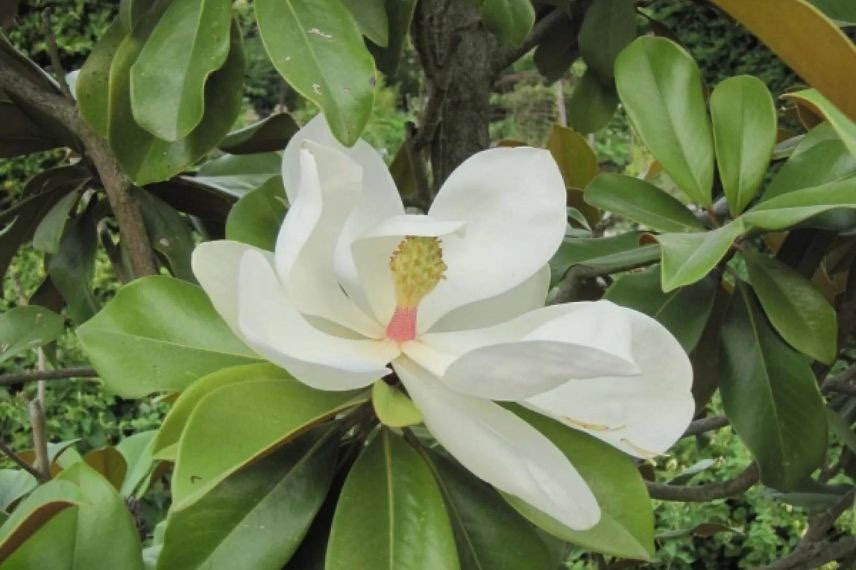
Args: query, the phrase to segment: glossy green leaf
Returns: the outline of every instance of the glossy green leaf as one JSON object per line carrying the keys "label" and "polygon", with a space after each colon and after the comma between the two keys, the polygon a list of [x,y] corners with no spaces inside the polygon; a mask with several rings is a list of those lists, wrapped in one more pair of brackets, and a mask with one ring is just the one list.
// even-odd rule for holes
{"label": "glossy green leaf", "polygon": [[588,134],[596,132],[607,126],[615,113],[619,100],[614,85],[601,82],[593,71],[587,70],[575,85],[568,104],[567,113],[568,125],[579,133]]}
{"label": "glossy green leaf", "polygon": [[595,527],[586,531],[572,530],[515,497],[505,496],[512,506],[531,521],[553,535],[586,549],[615,556],[640,560],[651,560],[654,555],[654,524],[652,506],[642,478],[632,459],[613,447],[585,433],[572,429],[546,417],[516,405],[513,411],[551,440],[570,460],[593,492],[601,509],[601,519]]}
{"label": "glossy green leaf", "polygon": [[525,40],[535,21],[535,12],[529,0],[479,0],[479,6],[483,23],[491,31],[504,41],[518,46]]}
{"label": "glossy green leaf", "polygon": [[127,465],[127,472],[120,489],[120,494],[124,496],[141,496],[149,486],[145,483],[151,474],[154,463],[152,454],[153,440],[157,432],[156,429],[137,433],[121,440],[115,448],[124,458]]}
{"label": "glossy green leaf", "polygon": [[426,452],[425,457],[431,466],[444,498],[452,524],[458,549],[461,570],[528,570],[553,569],[549,551],[535,529],[510,506],[495,489],[474,476],[458,464],[438,453]]}
{"label": "glossy green leaf", "polygon": [[660,243],[662,254],[662,290],[668,292],[680,287],[694,283],[705,277],[723,258],[735,240],[746,231],[742,220],[738,219],[710,232],[678,233],[663,234],[655,237]]}
{"label": "glossy green leaf", "polygon": [[706,227],[682,203],[650,183],[634,177],[617,174],[606,173],[596,177],[585,189],[585,200],[591,205],[617,214],[656,230],[664,232],[685,232],[704,231]]}
{"label": "glossy green leaf", "polygon": [[[66,481],[55,480],[38,487],[26,498],[22,501],[0,528],[0,567],[5,568],[9,567],[15,568],[7,562],[10,557],[23,558],[16,553],[32,538],[52,522],[50,521],[64,511],[71,509],[83,499],[76,486]],[[46,566],[32,566],[36,568],[43,568]],[[18,566],[23,569],[28,566]]]}
{"label": "glossy green leaf", "polygon": [[429,467],[420,455],[399,436],[383,428],[357,460],[347,478],[336,509],[327,550],[325,570],[351,570],[357,568],[394,568],[398,570],[456,570],[460,568],[451,526],[441,493]]}
{"label": "glossy green leaf", "polygon": [[282,112],[273,114],[257,122],[230,133],[220,142],[219,147],[222,151],[232,154],[248,154],[274,152],[283,150],[293,135],[297,133],[299,127],[290,114]]}
{"label": "glossy green leaf", "polygon": [[580,52],[587,65],[596,72],[601,79],[608,82],[613,79],[615,59],[622,50],[636,38],[637,29],[635,0],[597,0],[591,4],[586,13],[579,35],[579,46]]}
{"label": "glossy green leaf", "polygon": [[[222,386],[204,397],[190,415],[180,440],[172,482],[172,493],[175,509],[181,509],[198,499],[234,472],[290,441],[307,430],[333,417],[347,408],[366,401],[366,397],[356,398],[354,392],[338,392],[314,390],[294,379],[284,371],[279,371],[278,375],[263,373],[251,381]],[[209,445],[214,441],[218,442],[216,446]]]}
{"label": "glossy green leaf", "polygon": [[766,200],[791,191],[818,186],[856,176],[856,158],[846,147],[829,123],[824,122],[807,133],[798,144],[788,159],[776,173],[764,191],[763,199]]}
{"label": "glossy green leaf", "polygon": [[174,276],[187,281],[196,282],[190,263],[191,255],[195,244],[189,221],[180,215],[174,208],[143,189],[134,188],[132,193],[139,204],[148,236],[153,250],[160,254],[167,262]]}
{"label": "glossy green leaf", "polygon": [[151,7],[155,0],[119,0],[119,19],[124,28],[128,32],[133,31],[139,23],[147,10]]}
{"label": "glossy green leaf", "polygon": [[801,352],[824,363],[831,364],[835,361],[837,354],[837,338],[838,330],[835,310],[820,291],[807,279],[795,270],[771,257],[747,249],[743,254],[747,264],[750,281],[772,325],[785,341]]}
{"label": "glossy green leaf", "polygon": [[243,100],[242,93],[244,70],[244,58],[240,32],[236,25],[232,25],[231,46],[225,64],[210,76],[206,84],[206,111],[198,126],[186,137],[174,142],[159,139],[138,125],[134,118],[131,104],[130,71],[160,15],[170,2],[160,0],[145,16],[132,34],[125,38],[117,50],[110,69],[110,102],[109,139],[111,147],[128,175],[140,186],[169,179],[197,161],[218,144],[232,126],[240,111]]}
{"label": "glossy green leaf", "polygon": [[356,21],[363,35],[375,44],[381,47],[388,47],[390,28],[385,4],[385,0],[342,0],[342,2],[350,11],[353,17]]}
{"label": "glossy green leaf", "polygon": [[96,225],[96,209],[91,205],[86,211],[68,222],[66,230],[60,242],[58,252],[48,259],[47,268],[51,280],[66,302],[68,313],[72,320],[80,324],[92,317],[99,309],[99,304],[92,289],[92,283],[95,273],[95,260],[98,244]]}
{"label": "glossy green leaf", "polygon": [[158,569],[231,569],[278,570],[290,559],[301,542],[324,500],[336,471],[338,439],[328,432],[325,436],[311,433],[229,476],[198,501],[182,509],[173,509],[169,514],[163,545],[158,561]]}
{"label": "glossy green leaf", "polygon": [[215,188],[226,194],[239,198],[256,189],[275,177],[280,179],[282,159],[279,153],[266,153],[243,155],[225,155],[204,163],[199,168],[193,181]]}
{"label": "glossy green leaf", "polygon": [[723,324],[723,374],[720,388],[726,413],[734,429],[750,450],[761,469],[761,479],[766,485],[782,490],[791,490],[823,463],[827,445],[827,424],[825,406],[807,358],[787,346],[768,325],[747,285],[739,281]]}
{"label": "glossy green leaf", "polygon": [[675,336],[687,353],[692,352],[699,340],[711,313],[718,284],[714,278],[706,278],[692,285],[676,289],[668,293],[663,292],[660,285],[660,267],[654,266],[641,271],[620,275],[607,291],[605,298],[618,304],[645,313],[659,321]]}
{"label": "glossy green leaf", "polygon": [[671,40],[653,37],[643,37],[637,39],[620,54],[616,61],[616,83],[619,95],[633,126],[679,188],[693,201],[709,207],[712,202],[711,192],[714,172],[714,150],[710,124],[706,108],[699,69],[690,54]]}
{"label": "glossy green leaf", "polygon": [[75,84],[75,94],[81,115],[95,132],[104,138],[108,136],[109,110],[109,85],[110,67],[117,50],[127,35],[126,29],[121,21],[117,19],[110,26],[94,46],[80,71]]}
{"label": "glossy green leaf", "polygon": [[364,43],[360,31],[351,14],[339,0],[257,0],[254,4],[257,22],[264,46],[275,68],[295,90],[321,108],[334,135],[348,147],[356,142],[370,117],[374,98],[375,73],[373,60]]}
{"label": "glossy green leaf", "polygon": [[856,157],[856,122],[853,121],[816,89],[805,90],[786,94],[785,98],[793,100],[812,109],[816,114],[825,118],[835,130],[852,155]]}
{"label": "glossy green leaf", "polygon": [[389,28],[387,46],[382,48],[376,45],[368,46],[374,57],[378,70],[388,76],[393,75],[397,70],[401,59],[402,51],[407,41],[408,35],[416,4],[416,0],[385,0],[385,6]]}
{"label": "glossy green leaf", "polygon": [[[203,398],[214,391],[224,386],[255,380],[267,378],[278,378],[283,375],[283,371],[268,363],[253,364],[226,368],[211,373],[198,379],[185,389],[174,403],[158,431],[154,441],[152,450],[155,456],[159,458],[169,459],[174,461],[177,444],[192,412]],[[171,448],[171,452],[165,453]]]}
{"label": "glossy green leaf", "polygon": [[764,83],[758,78],[751,76],[740,76],[727,79],[716,86],[711,96],[710,104],[717,161],[723,188],[732,214],[737,215],[745,209],[755,196],[766,174],[776,141],[777,129],[776,110],[772,96]]}
{"label": "glossy green leaf", "polygon": [[236,337],[218,315],[201,288],[170,277],[154,276],[137,280],[122,288],[100,313],[78,329],[77,333],[85,352],[110,390],[127,398],[141,397],[159,391],[180,391],[205,374],[227,367],[254,362],[258,357]]}
{"label": "glossy green leaf", "polygon": [[386,426],[401,428],[422,423],[423,417],[421,413],[406,394],[399,389],[382,381],[373,383],[372,394],[372,402],[374,410],[379,420]]}
{"label": "glossy green leaf", "polygon": [[760,202],[741,216],[746,225],[770,231],[782,230],[794,226],[825,212],[838,209],[856,209],[856,177],[814,187],[792,191]]}
{"label": "glossy green leaf", "polygon": [[[559,278],[570,268],[576,265],[595,263],[599,260],[643,249],[640,245],[641,232],[628,232],[615,236],[600,238],[566,238],[563,242],[550,262],[553,278]],[[650,262],[654,261],[660,256],[657,250]]]}
{"label": "glossy green leaf", "polygon": [[[134,522],[122,498],[118,495],[109,482],[84,463],[78,463],[61,473],[57,479],[42,487],[28,499],[27,503],[43,489],[47,489],[54,502],[65,502],[73,505],[52,518],[44,524],[6,560],[2,567],[11,569],[44,568],[85,568],[95,570],[143,570],[140,540]],[[109,548],[105,548],[104,536],[110,536]]]}
{"label": "glossy green leaf", "polygon": [[37,226],[33,236],[33,249],[47,253],[57,253],[59,249],[61,241],[68,217],[80,196],[78,192],[72,192],[62,197],[48,212]]}
{"label": "glossy green leaf", "polygon": [[130,71],[130,85],[131,105],[135,122],[156,137],[168,141],[177,141],[189,135],[202,122],[205,106],[205,85],[211,74],[223,66],[230,51],[231,0],[172,0],[148,37]]}
{"label": "glossy green leaf", "polygon": [[22,353],[45,345],[53,341],[63,333],[64,327],[64,321],[61,316],[45,308],[37,306],[24,306],[13,308],[0,314],[0,364]]}
{"label": "glossy green leaf", "polygon": [[36,488],[38,483],[34,476],[27,472],[21,469],[0,469],[0,512],[10,510],[9,507]]}
{"label": "glossy green leaf", "polygon": [[243,242],[272,252],[287,209],[286,198],[280,177],[270,179],[258,188],[248,193],[237,202],[228,215],[226,222],[226,235],[227,239]]}

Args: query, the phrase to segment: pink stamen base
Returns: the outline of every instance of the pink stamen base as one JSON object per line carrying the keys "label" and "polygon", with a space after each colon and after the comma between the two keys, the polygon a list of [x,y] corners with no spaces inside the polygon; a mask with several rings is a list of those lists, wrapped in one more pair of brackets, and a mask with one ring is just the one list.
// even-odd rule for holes
{"label": "pink stamen base", "polygon": [[387,326],[386,332],[389,339],[399,342],[409,341],[415,339],[416,335],[417,308],[408,308],[396,307],[395,311]]}

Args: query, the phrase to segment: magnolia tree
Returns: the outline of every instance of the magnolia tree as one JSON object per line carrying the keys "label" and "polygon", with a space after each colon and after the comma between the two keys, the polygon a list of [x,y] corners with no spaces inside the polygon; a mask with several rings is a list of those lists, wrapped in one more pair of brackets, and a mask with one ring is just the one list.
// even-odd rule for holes
{"label": "magnolia tree", "polygon": [[[34,449],[1,449],[17,468],[0,471],[0,569],[245,569],[551,570],[564,565],[570,544],[609,559],[651,560],[656,554],[652,500],[702,502],[735,496],[758,484],[813,513],[800,544],[774,568],[807,568],[856,556],[856,539],[836,532],[835,521],[854,503],[856,282],[851,267],[856,256],[856,49],[839,27],[856,21],[856,10],[848,2],[791,0],[712,0],[766,43],[807,82],[776,101],[760,79],[740,75],[706,87],[692,58],[635,0],[254,0],[252,30],[240,29],[231,0],[126,0],[80,70],[64,70],[45,13],[50,75],[4,37],[0,43],[0,151],[5,158],[65,147],[63,164],[37,174],[0,215],[0,267],[4,273],[21,246],[44,255],[45,281],[0,318],[0,363],[38,348],[44,365],[37,370],[0,376],[3,386],[39,380],[29,402]],[[45,380],[97,375],[111,394],[170,402],[161,428],[82,455],[45,431]],[[569,100],[567,124],[553,127],[546,149],[489,139],[489,98],[496,75],[530,52],[547,82],[562,78],[580,57],[586,67]],[[414,49],[424,74],[424,102],[390,165],[360,136],[371,119],[378,74],[394,74],[404,49]],[[651,466],[679,440],[731,426],[753,458],[737,476],[702,485],[652,480]],[[245,69],[242,37],[259,34],[269,59],[288,84],[321,111],[302,127],[284,111],[239,128]],[[620,105],[654,160],[641,176],[600,172],[588,135],[604,128]],[[136,529],[133,509],[154,484],[166,481],[171,505],[156,528]],[[94,259],[105,254],[123,287],[102,307],[92,288]],[[93,368],[71,368],[53,357],[52,342],[72,328]]]}

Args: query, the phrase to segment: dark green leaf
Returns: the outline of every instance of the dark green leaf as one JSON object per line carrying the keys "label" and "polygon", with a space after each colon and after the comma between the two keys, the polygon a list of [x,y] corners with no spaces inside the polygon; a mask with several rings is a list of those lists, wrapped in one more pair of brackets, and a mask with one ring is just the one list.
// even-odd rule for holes
{"label": "dark green leaf", "polygon": [[370,117],[374,99],[375,72],[372,58],[366,47],[359,29],[347,8],[337,0],[257,0],[254,4],[259,30],[266,50],[275,68],[298,92],[321,108],[334,135],[347,147],[356,142]]}
{"label": "dark green leaf", "polygon": [[835,310],[811,282],[795,270],[771,257],[746,249],[743,254],[748,269],[750,281],[771,323],[784,340],[800,351],[815,359],[831,365],[837,357],[837,338],[838,330]]}
{"label": "dark green leaf", "polygon": [[188,220],[180,215],[174,208],[142,189],[134,188],[133,194],[139,203],[147,233],[153,249],[166,259],[174,276],[187,281],[196,282],[190,263],[191,254],[195,244]]}
{"label": "dark green leaf", "polygon": [[582,19],[570,16],[562,19],[559,23],[552,26],[537,45],[533,55],[533,60],[538,70],[550,84],[564,77],[571,65],[579,56],[578,43],[577,39]]}
{"label": "dark green leaf", "polygon": [[92,289],[92,282],[95,272],[95,259],[98,244],[96,228],[96,208],[92,204],[85,212],[69,221],[56,254],[51,256],[46,265],[52,282],[65,300],[69,315],[75,323],[81,324],[93,316],[99,309],[99,304]]}
{"label": "dark green leaf", "polygon": [[236,25],[232,25],[231,46],[228,57],[222,68],[212,74],[206,84],[206,112],[198,126],[186,137],[175,142],[158,139],[137,124],[134,119],[131,104],[130,71],[166,3],[162,0],[148,12],[134,32],[123,40],[116,53],[110,69],[110,103],[109,138],[111,147],[129,176],[140,186],[169,179],[197,161],[217,145],[233,124],[241,108],[244,70],[244,59],[240,33]]}
{"label": "dark green leaf", "polygon": [[734,429],[747,446],[760,466],[762,483],[781,490],[791,490],[823,463],[827,445],[827,424],[825,406],[807,359],[786,345],[768,325],[748,286],[739,281],[723,325],[723,349],[724,363],[721,390],[724,407]]}
{"label": "dark green leaf", "polygon": [[825,13],[828,17],[841,23],[856,24],[856,5],[849,0],[810,0],[812,4]]}
{"label": "dark green leaf", "polygon": [[688,353],[694,349],[700,338],[711,313],[718,284],[715,279],[708,277],[692,285],[664,293],[660,286],[660,267],[654,266],[641,271],[625,274],[619,277],[607,291],[605,298],[623,306],[638,310],[655,318],[673,334]]}
{"label": "dark green leaf", "polygon": [[714,172],[714,153],[710,122],[707,114],[699,69],[689,53],[673,42],[663,38],[643,37],[637,39],[621,53],[616,61],[616,82],[620,98],[636,131],[680,189],[693,201],[709,207],[712,202],[711,192]]}
{"label": "dark green leaf", "polygon": [[170,511],[162,550],[158,560],[158,568],[191,570],[205,568],[278,570],[292,557],[324,500],[336,471],[338,439],[328,432],[319,439],[318,434],[308,434],[270,455],[263,458],[226,478],[201,499],[185,508]]}
{"label": "dark green leaf", "polygon": [[13,102],[0,99],[0,158],[8,158],[48,150],[61,145],[61,143],[42,131],[39,125],[32,120],[24,111]]}
{"label": "dark green leaf", "polygon": [[210,74],[224,66],[230,51],[231,0],[172,0],[147,39],[130,71],[131,104],[135,122],[156,137],[168,141],[176,141],[187,137],[202,121],[205,108],[205,86]]}
{"label": "dark green leaf", "polygon": [[495,489],[475,477],[462,467],[438,453],[426,453],[426,459],[432,467],[437,481],[444,496],[456,539],[461,570],[552,570],[551,559],[546,546],[534,528],[511,507]]}
{"label": "dark green leaf", "polygon": [[378,69],[387,76],[393,75],[398,68],[403,48],[406,42],[417,0],[385,0],[385,6],[389,29],[387,46],[383,48],[373,45],[369,46]]}
{"label": "dark green leaf", "polygon": [[611,81],[614,75],[614,63],[617,56],[636,36],[637,28],[635,4],[634,0],[596,0],[587,10],[579,36],[580,51],[587,65],[594,70],[603,81]]}
{"label": "dark green leaf", "polygon": [[280,178],[282,157],[277,153],[261,153],[246,155],[226,155],[202,164],[193,180],[197,182],[217,189],[229,195],[239,198],[251,191],[256,189],[275,177]]}
{"label": "dark green leaf", "polygon": [[182,509],[198,500],[232,474],[287,443],[307,430],[332,418],[346,409],[365,402],[367,397],[356,397],[355,392],[320,391],[308,387],[280,369],[269,372],[261,371],[252,380],[221,386],[203,398],[190,416],[179,442],[175,471],[171,482],[174,508]]}
{"label": "dark green leaf", "polygon": [[856,209],[856,178],[850,178],[841,181],[828,183],[820,186],[791,191],[760,202],[741,216],[746,225],[772,231],[786,229],[811,219],[820,214],[837,209]]}
{"label": "dark green leaf", "polygon": [[230,212],[226,224],[226,235],[227,239],[243,242],[272,252],[287,209],[286,197],[279,177],[270,179],[259,188],[250,192],[240,199]]}
{"label": "dark green leaf", "polygon": [[661,234],[656,237],[660,244],[662,252],[662,289],[667,292],[677,288],[697,282],[703,278],[721,261],[736,239],[746,231],[742,219],[738,219],[722,227],[708,232],[680,233]]}
{"label": "dark green leaf", "polygon": [[216,187],[210,186],[189,176],[180,176],[167,181],[146,186],[146,190],[150,192],[179,211],[210,221],[224,222],[229,212],[237,200],[235,196]]}
{"label": "dark green leaf", "polygon": [[506,499],[520,512],[530,520],[553,535],[589,550],[630,559],[649,560],[654,556],[654,524],[652,507],[642,478],[632,459],[613,447],[585,433],[572,429],[546,417],[515,405],[514,412],[525,420],[547,437],[568,457],[593,492],[601,509],[601,519],[595,527],[586,531],[576,531],[568,528],[557,521],[514,497],[506,495]]}
{"label": "dark green leaf", "polygon": [[37,226],[33,236],[33,249],[47,253],[56,253],[59,249],[61,241],[69,214],[80,196],[79,192],[72,192],[62,197],[48,212]]}
{"label": "dark green leaf", "polygon": [[666,232],[684,232],[703,231],[705,227],[682,203],[650,183],[634,177],[616,174],[601,174],[586,187],[585,200],[592,205],[618,214],[656,230]]}
{"label": "dark green leaf", "polygon": [[856,160],[835,132],[830,124],[825,122],[819,125],[807,133],[798,144],[788,160],[778,171],[765,190],[763,199],[766,200],[791,191],[818,186],[828,183],[842,180],[856,176]]}
{"label": "dark green leaf", "polygon": [[718,169],[731,214],[737,216],[752,201],[765,177],[776,141],[777,123],[775,106],[771,95],[765,84],[760,79],[750,76],[739,76],[726,79],[714,89],[710,102]]}
{"label": "dark green leaf", "polygon": [[452,530],[441,493],[429,467],[418,453],[399,436],[383,428],[361,455],[351,470],[340,497],[333,522],[327,551],[326,570],[350,570],[358,568],[394,568],[398,570],[459,570],[459,564]]}
{"label": "dark green leaf", "polygon": [[602,83],[593,71],[587,70],[575,85],[567,109],[569,126],[583,134],[593,133],[607,126],[615,112],[619,101],[618,96],[613,85]]}
{"label": "dark green leaf", "polygon": [[53,341],[63,333],[64,322],[61,316],[45,308],[36,306],[24,306],[14,308],[0,314],[0,364],[23,352],[37,348]]}
{"label": "dark green leaf", "polygon": [[348,9],[357,23],[363,35],[376,45],[382,47],[388,47],[390,27],[387,12],[385,4],[385,0],[341,0]]}
{"label": "dark green leaf", "polygon": [[220,142],[219,147],[222,151],[232,154],[249,154],[273,152],[283,150],[290,139],[299,130],[299,126],[289,113],[276,113],[239,130],[231,132]]}
{"label": "dark green leaf", "polygon": [[117,51],[128,33],[122,22],[118,18],[110,26],[94,46],[80,71],[75,84],[75,94],[81,115],[95,132],[105,139],[108,135],[109,111],[109,86],[110,68]]}
{"label": "dark green leaf", "polygon": [[157,391],[180,391],[205,374],[225,367],[251,363],[258,358],[229,329],[216,312],[201,288],[173,278],[155,276],[137,280],[122,288],[101,312],[76,331],[83,348],[110,390],[126,398],[141,397]]}

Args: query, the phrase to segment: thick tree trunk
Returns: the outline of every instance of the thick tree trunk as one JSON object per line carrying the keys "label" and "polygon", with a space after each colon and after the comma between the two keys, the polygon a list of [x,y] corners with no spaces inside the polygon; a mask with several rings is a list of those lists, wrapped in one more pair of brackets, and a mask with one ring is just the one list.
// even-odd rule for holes
{"label": "thick tree trunk", "polygon": [[491,53],[496,47],[496,39],[480,25],[455,33],[455,28],[478,17],[477,11],[468,1],[453,0],[453,5],[448,11],[445,24],[445,34],[460,33],[461,39],[453,60],[452,78],[443,104],[441,118],[431,149],[431,158],[435,192],[455,168],[473,154],[489,147],[490,99],[493,76]]}

